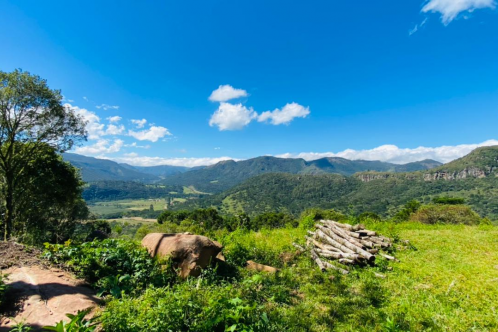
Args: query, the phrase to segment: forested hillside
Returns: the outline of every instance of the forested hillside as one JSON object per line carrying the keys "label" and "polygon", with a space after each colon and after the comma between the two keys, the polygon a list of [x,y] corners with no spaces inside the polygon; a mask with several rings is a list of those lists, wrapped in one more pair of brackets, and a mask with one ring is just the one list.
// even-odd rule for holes
{"label": "forested hillside", "polygon": [[224,161],[208,167],[198,170],[193,170],[185,173],[173,175],[165,178],[161,183],[165,184],[174,185],[192,186],[201,191],[211,193],[218,193],[233,187],[238,184],[250,178],[261,174],[272,173],[305,174],[324,174],[331,173],[344,175],[348,176],[358,172],[369,170],[391,172],[426,170],[441,165],[441,163],[431,160],[427,160],[411,163],[404,165],[398,165],[379,161],[351,160],[340,158],[326,158],[310,161],[306,161],[302,159],[276,158],[275,157],[265,156],[237,162],[232,160]]}
{"label": "forested hillside", "polygon": [[[193,206],[205,207],[214,206],[226,213],[246,212],[252,215],[270,211],[287,212],[295,215],[309,207],[333,208],[346,213],[358,213],[370,211],[386,216],[391,216],[404,204],[413,199],[428,203],[434,196],[443,195],[461,197],[481,215],[494,219],[498,218],[498,178],[496,174],[496,165],[498,157],[498,147],[479,148],[467,156],[436,169],[423,172],[401,173],[397,174],[372,172],[359,173],[351,177],[336,175],[322,175],[266,174],[255,177],[223,193],[199,200],[186,203],[187,207]],[[450,174],[452,177],[433,176],[436,174]]]}
{"label": "forested hillside", "polygon": [[63,158],[74,166],[80,170],[83,181],[87,182],[111,180],[112,181],[139,181],[150,182],[160,179],[155,175],[144,173],[132,168],[124,166],[110,160],[94,158],[71,153],[64,153]]}

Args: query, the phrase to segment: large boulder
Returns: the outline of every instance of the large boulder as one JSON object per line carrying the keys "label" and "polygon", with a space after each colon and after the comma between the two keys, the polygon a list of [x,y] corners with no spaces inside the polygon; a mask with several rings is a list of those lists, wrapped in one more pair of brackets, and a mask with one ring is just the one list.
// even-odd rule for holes
{"label": "large boulder", "polygon": [[221,252],[222,248],[221,244],[204,236],[188,234],[180,234],[150,233],[143,238],[142,245],[146,247],[151,256],[167,257],[171,257],[175,267],[180,269],[180,276],[184,278],[191,276],[199,276],[201,269],[206,267],[215,260],[216,256]]}

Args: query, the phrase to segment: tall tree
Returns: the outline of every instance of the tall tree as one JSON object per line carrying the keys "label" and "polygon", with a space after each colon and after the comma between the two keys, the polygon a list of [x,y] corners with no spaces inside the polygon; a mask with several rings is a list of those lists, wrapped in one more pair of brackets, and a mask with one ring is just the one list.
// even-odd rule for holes
{"label": "tall tree", "polygon": [[85,122],[70,109],[62,104],[62,96],[60,91],[50,89],[44,79],[21,70],[16,70],[10,73],[0,71],[0,167],[2,186],[2,197],[4,201],[4,241],[11,236],[16,207],[15,192],[16,185],[21,182],[26,166],[39,155],[41,145],[50,147],[59,153],[69,150],[77,141],[86,140]]}

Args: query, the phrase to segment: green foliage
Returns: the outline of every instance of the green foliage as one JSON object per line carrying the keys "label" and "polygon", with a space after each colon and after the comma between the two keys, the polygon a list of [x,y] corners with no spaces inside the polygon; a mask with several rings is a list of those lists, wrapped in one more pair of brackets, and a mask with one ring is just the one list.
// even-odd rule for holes
{"label": "green foliage", "polygon": [[[36,156],[25,165],[22,177],[17,178],[15,189],[13,193],[15,204],[13,211],[15,218],[12,230],[12,234],[16,235],[21,242],[39,245],[44,242],[61,243],[72,237],[77,225],[88,216],[88,209],[85,203],[81,198],[82,183],[77,170],[68,163],[63,161],[60,155],[47,145],[38,145]],[[22,149],[29,149],[29,145],[25,145]]]}
{"label": "green foliage", "polygon": [[465,203],[465,199],[461,198],[445,196],[441,197],[437,196],[432,199],[432,202],[435,204],[455,205],[461,205]]}
{"label": "green foliage", "polygon": [[70,319],[69,323],[62,320],[53,326],[44,326],[43,329],[48,331],[63,332],[93,332],[97,327],[97,323],[95,318],[89,319],[85,319],[85,317],[92,309],[85,310],[79,310],[76,315],[70,314],[65,315]]}
{"label": "green foliage", "polygon": [[11,332],[29,332],[33,331],[32,327],[28,326],[25,322],[26,321],[20,321],[22,322],[18,322],[8,331]]}
{"label": "green foliage", "polygon": [[[129,199],[149,199],[169,197],[185,197],[185,195],[180,194],[183,190],[182,186],[172,186],[147,184],[131,181],[96,181],[88,184],[85,188],[82,195],[87,202],[111,201]],[[177,194],[172,194],[173,191]]]}
{"label": "green foliage", "polygon": [[[64,191],[64,184],[59,188],[58,177],[46,177],[41,174],[27,170],[33,162],[43,165],[40,160],[47,156],[48,151],[61,152],[71,149],[74,143],[85,138],[85,124],[81,117],[76,116],[72,110],[62,105],[62,96],[60,92],[50,89],[46,81],[38,76],[17,69],[9,73],[0,71],[0,152],[1,196],[5,208],[4,227],[4,241],[11,237],[14,227],[14,220],[19,221],[18,214],[25,211],[20,206],[22,199],[27,196],[33,202],[30,206],[36,205],[39,196],[20,193],[29,184],[37,179],[46,197],[57,197],[60,191]],[[70,190],[74,188],[69,181],[68,186]],[[52,172],[55,167],[48,167]],[[47,182],[39,181],[42,177]],[[38,189],[33,185],[31,190]],[[66,180],[63,175],[60,180]],[[58,166],[64,165],[59,161]]]}
{"label": "green foliage", "polygon": [[2,306],[6,291],[7,291],[7,286],[5,283],[4,278],[5,280],[5,275],[4,275],[0,273],[0,307]]}
{"label": "green foliage", "polygon": [[[434,197],[460,197],[479,214],[493,220],[498,220],[498,176],[495,176],[498,168],[498,147],[487,147],[478,149],[462,159],[428,171],[407,173],[379,173],[375,172],[359,173],[347,178],[338,175],[316,174],[312,175],[273,173],[256,176],[224,192],[197,200],[190,200],[173,208],[176,209],[216,207],[222,214],[239,213],[246,213],[252,217],[265,212],[283,212],[297,216],[303,211],[310,208],[332,209],[355,216],[367,211],[377,214],[383,218],[391,218],[409,201],[416,200],[425,204],[430,203]],[[487,176],[482,177],[464,176],[470,169]],[[445,175],[456,180],[446,180],[440,174]],[[406,220],[407,215],[405,213],[400,220]],[[441,172],[437,177],[435,171]],[[353,206],[352,211],[346,207]]]}
{"label": "green foliage", "polygon": [[381,217],[376,213],[372,212],[362,212],[357,218],[359,222],[374,221],[381,221]]}
{"label": "green foliage", "polygon": [[162,331],[273,331],[278,331],[278,325],[271,323],[262,306],[256,302],[253,295],[256,291],[253,284],[239,284],[235,287],[230,284],[224,284],[220,286],[210,285],[192,280],[178,285],[172,288],[149,289],[139,298],[126,297],[121,300],[115,300],[110,302],[101,318],[103,329],[110,332],[117,331]]}
{"label": "green foliage", "polygon": [[349,160],[341,158],[326,158],[310,161],[306,161],[302,159],[290,159],[265,156],[236,162],[231,160],[227,161],[223,161],[215,165],[198,170],[192,170],[188,172],[169,176],[164,179],[162,183],[170,185],[176,185],[191,186],[203,192],[214,193],[218,193],[233,187],[252,177],[268,173],[277,173],[300,174],[305,175],[334,173],[348,176],[358,172],[371,170],[387,172],[400,172],[424,170],[441,165],[440,163],[432,160],[428,160],[402,165],[398,165],[377,161]]}
{"label": "green foliage", "polygon": [[426,205],[419,208],[416,212],[411,215],[410,220],[430,224],[457,224],[476,225],[480,223],[481,217],[469,207],[464,205]]}
{"label": "green foliage", "polygon": [[123,293],[128,294],[139,294],[149,285],[163,286],[168,284],[176,278],[169,262],[159,262],[155,259],[151,258],[146,249],[134,242],[122,240],[109,239],[102,241],[87,242],[80,245],[73,245],[69,243],[62,245],[45,244],[44,257],[55,263],[63,263],[79,276],[84,278],[98,290],[101,295],[110,295],[118,297]]}
{"label": "green foliage", "polygon": [[412,201],[407,202],[401,210],[397,213],[396,214],[393,219],[397,221],[407,221],[409,220],[411,215],[417,211],[420,208],[421,204],[419,201],[415,200],[410,200]]}

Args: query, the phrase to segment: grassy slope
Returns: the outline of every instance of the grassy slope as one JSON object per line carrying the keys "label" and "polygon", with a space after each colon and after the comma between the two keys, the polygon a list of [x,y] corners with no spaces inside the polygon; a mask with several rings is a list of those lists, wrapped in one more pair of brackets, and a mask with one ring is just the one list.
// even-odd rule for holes
{"label": "grassy slope", "polygon": [[[390,294],[386,311],[392,317],[408,322],[412,330],[423,330],[425,326],[438,326],[437,330],[455,331],[486,330],[492,331],[498,329],[498,267],[498,229],[494,227],[446,226],[429,226],[417,224],[403,224],[395,227],[402,239],[409,239],[418,250],[410,250],[396,253],[401,263],[394,264],[394,270],[382,284]],[[378,229],[387,229],[379,225]]]}
{"label": "grassy slope", "polygon": [[[245,259],[252,259],[260,263],[281,267],[281,272],[276,276],[267,276],[261,287],[259,303],[269,309],[271,321],[285,321],[286,326],[293,326],[289,331],[498,331],[498,227],[488,226],[426,225],[411,222],[401,224],[385,223],[369,224],[368,228],[377,230],[383,234],[409,240],[416,249],[399,250],[394,254],[401,262],[393,263],[378,258],[378,267],[355,269],[348,277],[332,272],[321,273],[313,262],[304,254],[287,263],[283,263],[281,253],[295,253],[292,242],[302,242],[306,231],[298,228],[266,230],[251,232],[216,233],[209,236],[220,241],[225,247],[224,251],[228,259],[240,256],[240,246],[245,248]],[[241,273],[250,279],[252,273],[240,268]],[[386,275],[385,279],[375,278],[374,271]],[[151,231],[161,231],[160,226],[154,226]],[[239,288],[236,281],[232,287]],[[390,272],[388,266],[394,268]]]}
{"label": "grassy slope", "polygon": [[[496,331],[498,327],[498,228],[490,226],[485,227],[452,225],[439,225],[433,226],[414,223],[407,223],[396,225],[383,223],[367,226],[387,234],[397,234],[400,238],[409,240],[417,249],[398,251],[395,255],[401,262],[388,264],[393,267],[393,271],[386,271],[381,268],[358,269],[355,273],[345,277],[342,282],[350,287],[341,290],[342,294],[335,294],[331,287],[329,291],[323,289],[337,285],[318,284],[316,274],[308,273],[309,268],[318,269],[307,260],[301,262],[295,267],[285,267],[281,273],[292,275],[299,282],[298,291],[305,299],[294,310],[306,312],[310,315],[315,315],[316,324],[311,329],[315,331],[327,330],[322,324],[328,321],[334,325],[336,331],[388,331],[388,319],[394,321],[395,331]],[[270,263],[276,254],[290,249],[292,242],[301,240],[304,232],[298,229],[291,230],[285,229],[246,234],[238,240],[251,244],[255,249],[256,260]],[[334,313],[336,304],[332,301],[340,301],[346,312]],[[386,279],[378,279],[373,276],[374,270],[387,275]],[[360,294],[369,300],[364,303],[353,297]],[[313,309],[321,308],[322,312],[317,314]],[[328,317],[337,314],[336,318]],[[273,252],[274,256],[266,254]]]}

